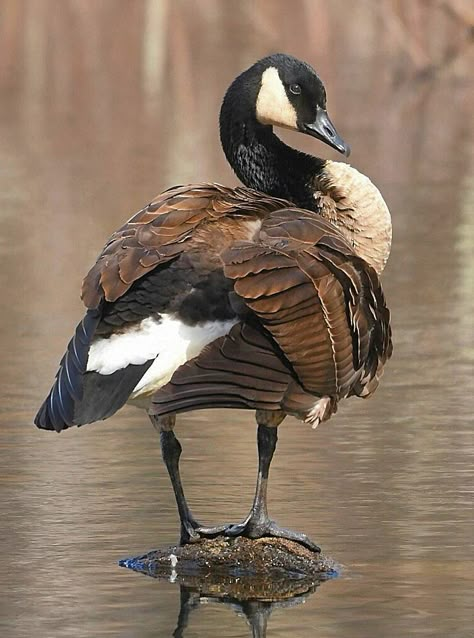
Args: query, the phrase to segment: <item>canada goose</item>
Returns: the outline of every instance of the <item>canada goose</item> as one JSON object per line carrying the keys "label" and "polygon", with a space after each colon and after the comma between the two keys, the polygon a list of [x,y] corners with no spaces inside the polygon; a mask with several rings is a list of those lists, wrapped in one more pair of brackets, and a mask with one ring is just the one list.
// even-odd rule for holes
{"label": "canada goose", "polygon": [[[373,393],[392,349],[389,314],[378,278],[390,253],[391,216],[380,194],[370,180],[346,164],[316,158],[288,147],[272,133],[275,125],[316,137],[346,155],[350,151],[327,116],[325,87],[313,69],[304,62],[279,53],[260,60],[234,80],[224,97],[220,117],[221,141],[226,157],[245,187],[228,188],[215,184],[178,186],[163,192],[111,236],[83,283],[82,295],[87,311],[68,346],[52,388],[35,419],[37,427],[59,431],[110,417],[127,402],[146,408],[160,436],[163,457],[172,482],[181,523],[181,544],[218,534],[285,537],[320,551],[306,535],[279,527],[268,517],[266,502],[268,472],[277,441],[277,427],[288,413],[315,426],[335,413],[339,400],[353,395],[365,397]],[[249,516],[239,525],[204,528],[193,517],[185,499],[179,473],[181,447],[173,431],[176,413],[207,407],[251,408],[257,410],[259,463],[255,498]]]}

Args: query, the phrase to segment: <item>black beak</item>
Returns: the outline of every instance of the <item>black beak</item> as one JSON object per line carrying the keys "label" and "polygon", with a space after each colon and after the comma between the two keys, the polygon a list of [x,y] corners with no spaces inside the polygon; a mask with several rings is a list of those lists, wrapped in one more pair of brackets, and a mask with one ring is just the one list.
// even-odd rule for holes
{"label": "black beak", "polygon": [[331,147],[348,157],[350,155],[351,149],[338,134],[334,126],[328,116],[327,111],[318,106],[315,122],[308,124],[303,124],[300,130],[305,133],[314,137],[322,141]]}

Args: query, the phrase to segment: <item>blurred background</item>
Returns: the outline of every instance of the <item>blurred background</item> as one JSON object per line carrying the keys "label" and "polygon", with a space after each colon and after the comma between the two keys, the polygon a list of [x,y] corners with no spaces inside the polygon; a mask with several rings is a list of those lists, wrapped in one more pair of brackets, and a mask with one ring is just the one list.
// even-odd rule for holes
{"label": "blurred background", "polygon": [[[283,425],[270,483],[270,513],[281,523],[309,533],[344,569],[342,577],[321,586],[299,609],[275,609],[268,623],[267,636],[326,637],[472,636],[474,576],[473,530],[474,188],[472,131],[473,5],[467,0],[198,0],[0,0],[0,252],[1,256],[0,547],[3,557],[0,579],[0,626],[5,637],[113,636],[159,638],[173,635],[180,596],[176,587],[117,568],[117,559],[176,541],[178,523],[171,489],[160,456],[158,438],[143,413],[127,407],[109,421],[56,435],[36,430],[31,422],[52,381],[67,342],[83,312],[79,296],[81,281],[110,233],[161,190],[178,183],[206,181],[237,184],[219,147],[217,120],[221,99],[232,78],[260,57],[279,50],[295,55],[314,65],[327,86],[329,115],[353,150],[350,162],[377,183],[391,209],[394,227],[393,252],[382,279],[393,318],[395,353],[376,396],[370,402],[351,400],[342,405],[336,417],[315,432],[291,418]],[[251,501],[256,470],[254,421],[251,413],[220,410],[181,415],[177,431],[184,448],[182,465],[186,491],[197,517],[209,523],[241,520]],[[226,606],[209,604],[191,616],[184,636],[248,636],[245,621]],[[315,155],[342,160],[325,145],[285,132],[284,140]]]}

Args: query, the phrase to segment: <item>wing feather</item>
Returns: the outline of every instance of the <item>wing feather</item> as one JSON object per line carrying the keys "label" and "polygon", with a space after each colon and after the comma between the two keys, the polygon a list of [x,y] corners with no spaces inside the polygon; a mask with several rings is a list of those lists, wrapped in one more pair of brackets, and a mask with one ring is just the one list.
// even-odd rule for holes
{"label": "wing feather", "polygon": [[219,185],[204,185],[179,186],[164,192],[136,214],[122,227],[112,235],[92,268],[83,281],[82,298],[87,308],[96,308],[103,298],[110,303],[116,301],[129,289],[132,284],[158,266],[171,261],[180,255],[195,239],[197,229],[224,217],[253,219],[263,217],[289,203],[245,188],[230,189]]}
{"label": "wing feather", "polygon": [[335,227],[315,214],[297,209],[281,209],[264,220],[258,238],[253,242],[237,242],[222,253],[225,275],[234,280],[234,290],[260,319],[290,362],[303,388],[307,391],[320,396],[327,395],[338,399],[354,394],[365,396],[375,390],[385,362],[391,353],[391,336],[388,312],[377,275],[367,263],[360,259]]}

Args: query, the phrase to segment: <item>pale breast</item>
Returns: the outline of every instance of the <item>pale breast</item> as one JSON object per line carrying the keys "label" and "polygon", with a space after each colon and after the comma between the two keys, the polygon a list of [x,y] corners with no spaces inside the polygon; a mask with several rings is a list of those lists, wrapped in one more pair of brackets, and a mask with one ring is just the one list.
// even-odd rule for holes
{"label": "pale breast", "polygon": [[339,162],[327,161],[322,172],[315,181],[315,196],[322,216],[339,228],[359,256],[372,265],[378,274],[382,272],[390,254],[392,234],[392,228],[390,212],[380,192],[370,179],[349,165]]}

